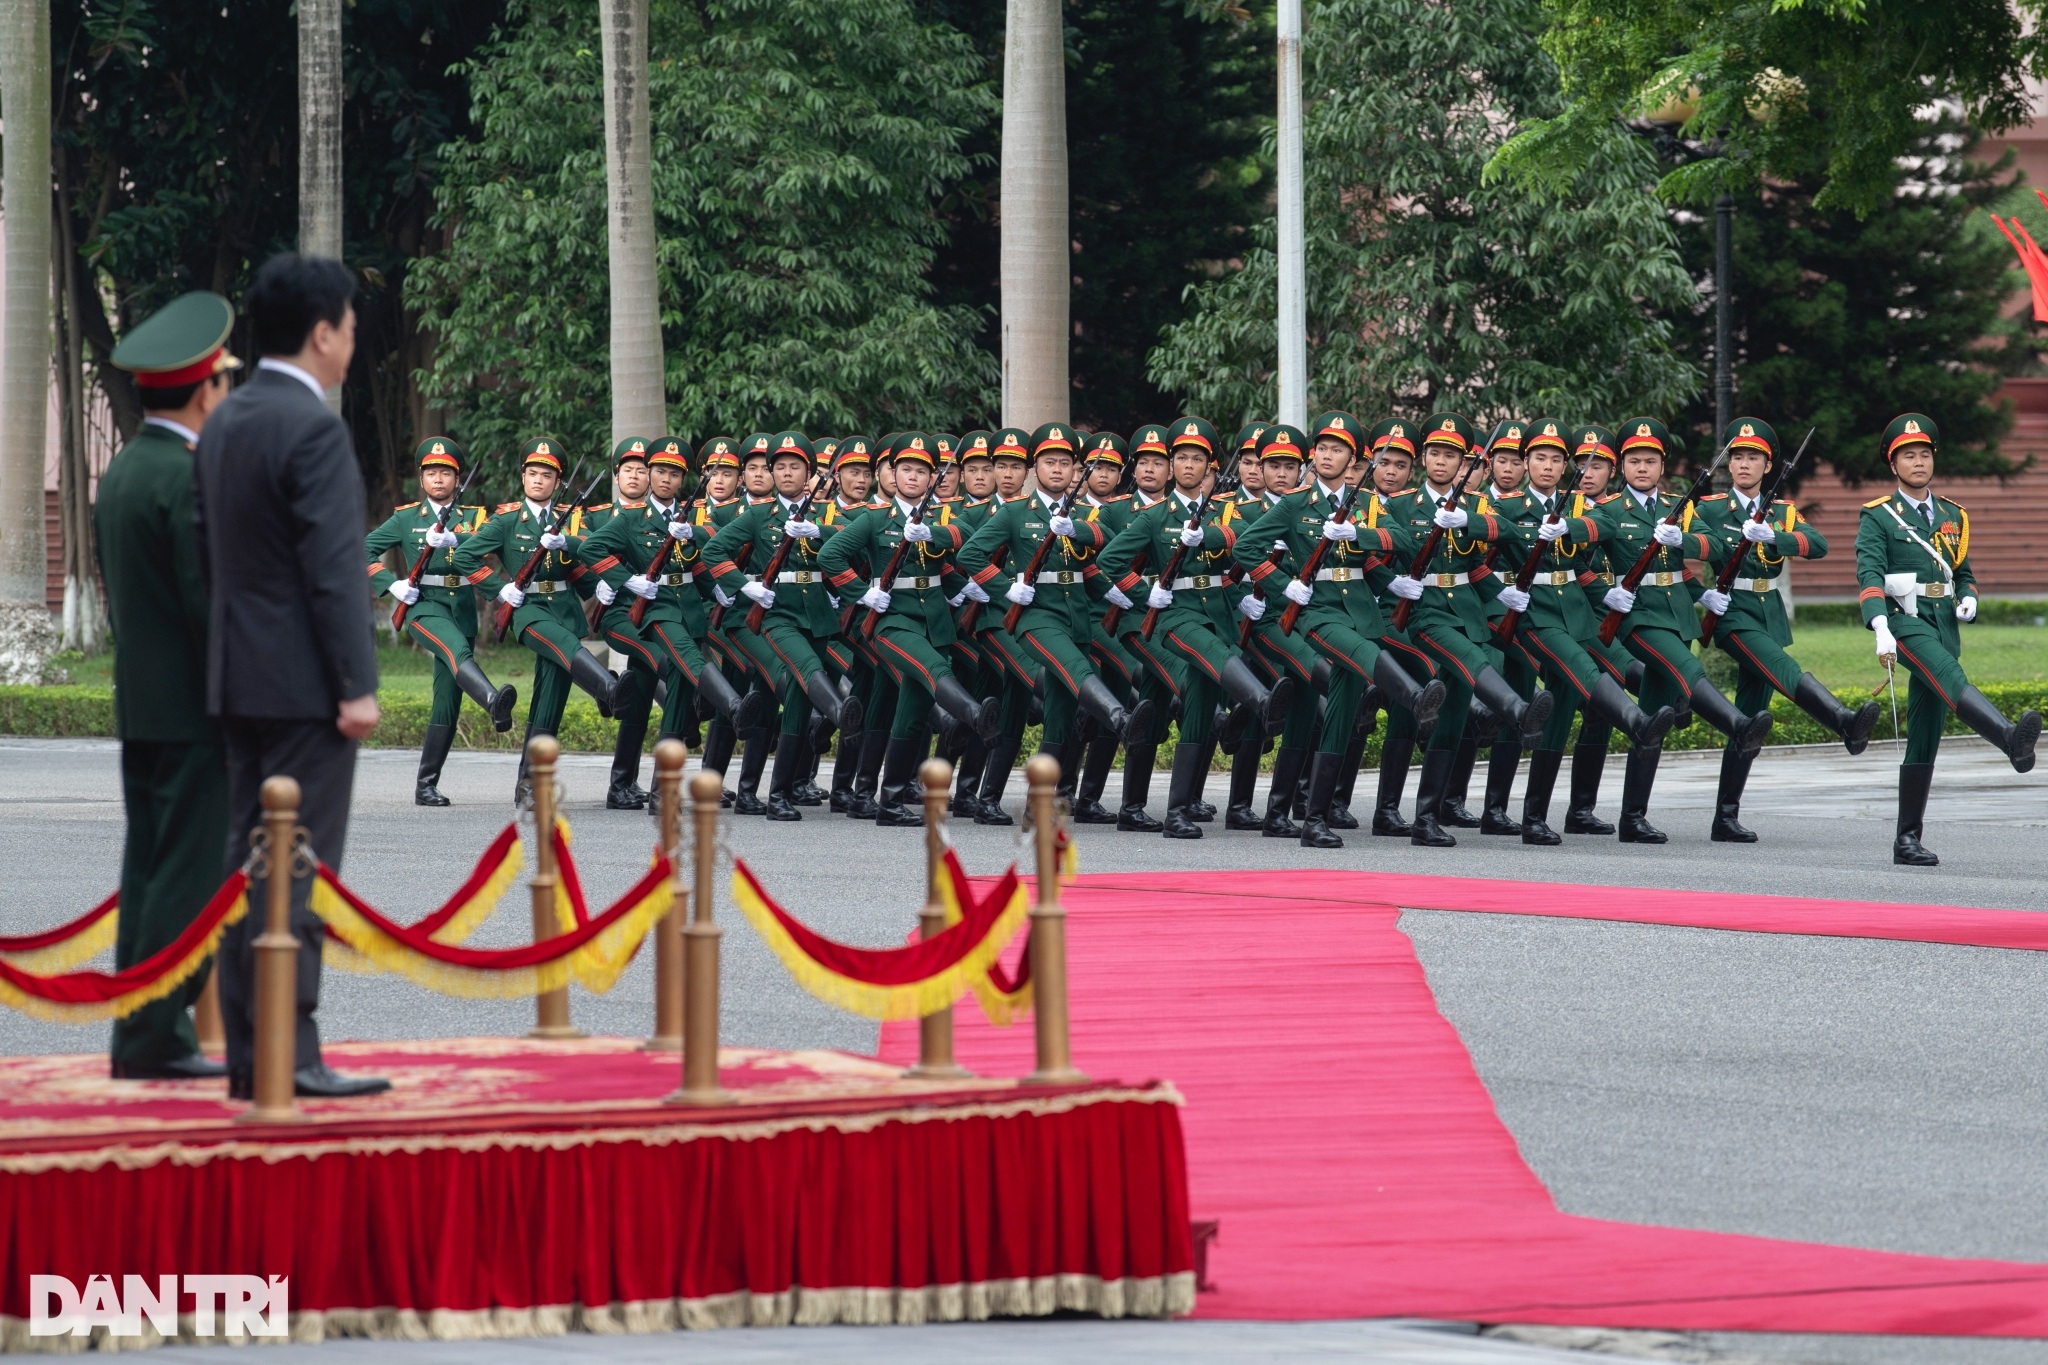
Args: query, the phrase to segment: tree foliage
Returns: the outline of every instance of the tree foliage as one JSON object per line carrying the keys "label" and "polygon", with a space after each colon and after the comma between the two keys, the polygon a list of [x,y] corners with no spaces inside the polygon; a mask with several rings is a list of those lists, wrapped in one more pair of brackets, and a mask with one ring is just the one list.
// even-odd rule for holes
{"label": "tree foliage", "polygon": [[[1308,304],[1311,406],[1341,406],[1365,416],[1453,407],[1477,416],[1554,414],[1573,420],[1671,409],[1696,391],[1699,372],[1671,351],[1670,325],[1650,310],[1680,308],[1693,297],[1663,211],[1649,191],[1656,172],[1647,150],[1617,130],[1602,138],[1561,197],[1532,196],[1481,174],[1510,127],[1560,109],[1556,72],[1536,43],[1536,0],[1478,0],[1449,7],[1426,0],[1322,0],[1311,8],[1304,46]],[[1276,265],[1270,219],[1240,271],[1192,290],[1192,316],[1170,329],[1151,359],[1152,380],[1226,423],[1271,415],[1274,399]]]}
{"label": "tree foliage", "polygon": [[[993,400],[993,367],[972,340],[984,321],[972,308],[935,306],[924,273],[945,230],[933,204],[969,169],[961,141],[993,113],[995,98],[969,45],[954,31],[918,22],[901,0],[655,0],[650,18],[657,255],[671,428],[695,436],[792,427],[821,432],[950,426],[985,412]],[[414,267],[409,292],[438,338],[426,389],[454,409],[456,426],[478,451],[507,457],[521,437],[543,430],[592,455],[608,448],[608,307],[600,62],[593,0],[529,0],[467,68],[477,135],[445,150],[437,196],[447,244]]]}
{"label": "tree foliage", "polygon": [[1561,184],[1614,122],[1663,111],[1688,113],[1685,136],[1712,140],[1728,155],[1672,169],[1663,190],[1682,202],[1705,203],[1714,193],[1751,187],[1762,178],[1811,180],[1817,207],[1869,212],[1891,195],[1893,162],[1917,139],[1916,111],[1940,101],[1954,101],[1973,125],[1995,133],[2032,117],[2025,77],[2048,77],[2048,7],[2040,0],[1786,0],[1544,0],[1551,24],[1544,43],[1561,68],[1570,104],[1562,113],[1530,122],[1501,154],[1496,167],[1528,183]]}

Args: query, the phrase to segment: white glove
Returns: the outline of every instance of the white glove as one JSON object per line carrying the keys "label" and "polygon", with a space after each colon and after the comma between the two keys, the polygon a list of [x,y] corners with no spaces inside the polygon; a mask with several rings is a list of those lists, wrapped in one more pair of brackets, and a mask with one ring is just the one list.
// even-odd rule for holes
{"label": "white glove", "polygon": [[1308,605],[1313,595],[1313,585],[1293,577],[1287,582],[1282,594],[1291,602],[1302,607]]}
{"label": "white glove", "polygon": [[1168,589],[1155,583],[1148,592],[1147,603],[1149,608],[1157,610],[1164,610],[1172,605],[1174,594]]}
{"label": "white glove", "polygon": [[1322,536],[1324,540],[1350,543],[1356,541],[1357,535],[1356,526],[1348,520],[1342,521],[1326,519],[1322,525]]}
{"label": "white glove", "polygon": [[1469,519],[1467,512],[1461,507],[1447,508],[1439,507],[1432,520],[1436,526],[1446,529],[1453,530],[1465,527]]}
{"label": "white glove", "polygon": [[1706,589],[1699,600],[1708,612],[1716,616],[1724,616],[1732,601],[1728,594],[1717,589]]}
{"label": "white glove", "polygon": [[658,595],[659,586],[643,575],[633,575],[628,578],[625,585],[627,590],[639,597],[651,600]]}
{"label": "white glove", "polygon": [[887,613],[892,596],[877,583],[870,585],[859,600],[860,605],[878,613]]}
{"label": "white glove", "polygon": [[925,543],[931,540],[932,536],[931,527],[920,521],[906,523],[902,532],[902,540],[912,543]]}
{"label": "white glove", "polygon": [[1746,519],[1743,524],[1742,535],[1745,541],[1760,544],[1774,544],[1777,532],[1765,521],[1758,521],[1754,519]]}
{"label": "white glove", "polygon": [[437,524],[428,528],[425,537],[426,544],[437,549],[451,548],[459,544],[460,537],[453,531],[445,529]]}
{"label": "white glove", "polygon": [[723,607],[730,607],[735,600],[720,587],[713,585],[713,595],[718,604]]}
{"label": "white glove", "polygon": [[817,538],[820,530],[815,522],[791,519],[784,524],[784,531],[790,538],[807,540]]}
{"label": "white glove", "polygon": [[599,579],[594,588],[594,595],[600,603],[606,606],[612,605],[616,601],[617,593],[608,582]]}
{"label": "white glove", "polygon": [[539,538],[539,544],[544,548],[551,551],[560,551],[567,548],[567,537],[559,532],[543,532]]}
{"label": "white glove", "polygon": [[678,542],[688,542],[692,540],[694,535],[694,528],[692,524],[682,520],[673,520],[668,523],[666,530],[669,537]]}
{"label": "white glove", "polygon": [[522,605],[526,595],[523,590],[518,587],[516,583],[508,582],[500,590],[497,596],[499,601],[516,609]]}
{"label": "white glove", "polygon": [[1005,595],[1007,601],[1015,605],[1027,606],[1035,599],[1035,587],[1020,580],[1012,582]]}
{"label": "white glove", "polygon": [[986,603],[991,599],[980,583],[970,580],[962,590],[962,596],[975,602]]}
{"label": "white glove", "polygon": [[1057,536],[1070,537],[1076,533],[1076,525],[1071,517],[1060,515],[1052,515],[1048,522],[1050,533]]}
{"label": "white glove", "polygon": [[1421,581],[1406,575],[1393,578],[1389,586],[1395,596],[1411,601],[1418,600],[1423,595],[1424,587]]}
{"label": "white glove", "polygon": [[1265,613],[1267,604],[1263,597],[1248,592],[1238,603],[1238,610],[1250,620],[1255,622],[1261,619]]}
{"label": "white glove", "polygon": [[1179,536],[1179,543],[1186,548],[1199,548],[1204,544],[1205,533],[1202,527],[1190,522],[1183,526]]}
{"label": "white glove", "polygon": [[1118,588],[1112,585],[1105,591],[1105,599],[1115,607],[1122,610],[1130,610],[1134,608],[1134,602]]}
{"label": "white glove", "polygon": [[1674,523],[1659,520],[1653,531],[1653,539],[1660,545],[1672,548],[1681,548],[1684,543],[1684,533]]}
{"label": "white glove", "polygon": [[409,606],[416,603],[420,596],[420,589],[407,579],[396,579],[387,592],[396,600]]}
{"label": "white glove", "polygon": [[1632,611],[1635,599],[1635,593],[1617,584],[1606,592],[1603,598],[1604,604],[1611,610],[1626,614]]}
{"label": "white glove", "polygon": [[1517,613],[1525,612],[1530,604],[1530,597],[1527,592],[1512,586],[1506,586],[1499,594],[1497,600],[1510,610]]}
{"label": "white glove", "polygon": [[950,605],[956,609],[961,607],[964,602],[968,600],[968,593],[964,588],[961,592],[948,599]]}
{"label": "white glove", "polygon": [[1871,627],[1875,640],[1875,653],[1880,660],[1889,663],[1896,654],[1896,646],[1886,615],[1880,615],[1872,620]]}
{"label": "white glove", "polygon": [[1540,541],[1548,543],[1565,538],[1569,533],[1569,523],[1561,518],[1554,521],[1546,520],[1538,526],[1537,534]]}
{"label": "white glove", "polygon": [[742,594],[765,608],[773,608],[776,596],[774,591],[758,580],[751,580],[742,587]]}
{"label": "white glove", "polygon": [[1977,599],[1973,596],[1966,596],[1957,601],[1956,616],[1959,622],[1967,623],[1973,621],[1977,613]]}

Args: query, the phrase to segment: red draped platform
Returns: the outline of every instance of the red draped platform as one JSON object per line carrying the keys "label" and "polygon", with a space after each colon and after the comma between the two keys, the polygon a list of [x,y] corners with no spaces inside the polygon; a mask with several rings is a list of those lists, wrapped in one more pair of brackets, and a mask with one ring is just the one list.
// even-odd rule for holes
{"label": "red draped platform", "polygon": [[[1221,1224],[1200,1315],[1268,1319],[1392,1316],[1683,1329],[2048,1336],[2048,1266],[1918,1256],[1577,1217],[1562,1212],[1520,1155],[1397,923],[1400,907],[1566,916],[1756,932],[1853,936],[2037,950],[2048,946],[2048,916],[2021,912],[1350,872],[1262,872],[1081,876],[1066,894],[1075,1063],[1090,1073],[1172,1075],[1185,1096],[1192,1217]],[[997,1030],[962,1011],[957,1050],[966,1066],[993,1073],[1029,1065],[1029,1029]],[[915,1055],[915,1026],[885,1025],[881,1055],[897,1061]]]}
{"label": "red draped platform", "polygon": [[680,1080],[678,1058],[640,1052],[631,1040],[466,1039],[328,1046],[332,1064],[394,1078],[389,1095],[305,1105],[309,1123],[262,1127],[236,1123],[219,1087],[107,1080],[104,1056],[0,1058],[0,1347],[26,1337],[30,1274],[63,1274],[82,1287],[91,1275],[288,1275],[294,1335],[488,1336],[777,1323],[903,1323],[1075,1310],[1108,1316],[1185,1314],[1195,1297],[1178,1095],[1165,1083],[1029,1087],[1012,1080],[917,1082],[874,1060],[830,1052],[723,1051],[720,1077],[735,1103],[689,1108],[661,1102]]}

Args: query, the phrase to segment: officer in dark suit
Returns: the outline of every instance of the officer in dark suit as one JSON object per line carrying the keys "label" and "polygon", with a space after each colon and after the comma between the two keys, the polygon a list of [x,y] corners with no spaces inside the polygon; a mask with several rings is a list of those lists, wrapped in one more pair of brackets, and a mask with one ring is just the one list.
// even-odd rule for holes
{"label": "officer in dark suit", "polygon": [[[96,545],[116,641],[114,704],[127,823],[119,898],[116,967],[128,968],[170,945],[189,926],[220,884],[220,852],[229,823],[228,779],[221,740],[205,706],[208,605],[193,519],[194,449],[207,419],[227,396],[238,361],[224,346],[235,317],[230,303],[216,293],[186,293],[133,330],[113,351],[113,363],[134,373],[146,417],[100,480],[94,511]],[[117,1020],[112,1030],[111,1071],[114,1078],[172,1080],[218,1078],[226,1069],[200,1054],[189,1010],[208,979],[202,970],[177,990]]]}
{"label": "officer in dark suit", "polygon": [[[227,856],[230,869],[243,861],[260,816],[260,785],[274,774],[292,776],[302,788],[300,814],[316,857],[339,869],[344,851],[356,746],[378,720],[372,616],[360,559],[367,505],[347,426],[323,403],[323,391],[343,381],[354,349],[353,277],[339,260],[284,253],[263,265],[245,302],[262,356],[257,373],[211,416],[197,451],[197,513],[211,596],[206,709],[218,719],[227,751],[232,815]],[[323,1065],[315,1016],[320,988],[322,925],[308,907],[310,880],[301,874],[293,883],[291,924],[299,944],[295,1081],[300,1096],[345,1096],[388,1089],[384,1079],[342,1077]],[[231,1098],[252,1098],[255,997],[255,939],[261,931],[261,914],[249,914],[226,932],[218,957]],[[265,904],[265,882],[250,884],[251,905]],[[272,857],[271,870],[291,867],[288,858]]]}

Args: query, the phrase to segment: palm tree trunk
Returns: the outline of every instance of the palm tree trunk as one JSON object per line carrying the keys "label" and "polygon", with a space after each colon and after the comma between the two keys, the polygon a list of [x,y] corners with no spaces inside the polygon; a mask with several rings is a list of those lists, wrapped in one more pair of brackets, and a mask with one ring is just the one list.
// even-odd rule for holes
{"label": "palm tree trunk", "polygon": [[654,208],[651,181],[651,141],[648,81],[648,0],[601,0],[602,54],[604,68],[610,283],[610,359],[612,382],[612,432],[614,442],[629,437],[660,438],[667,430]]}
{"label": "palm tree trunk", "polygon": [[[343,258],[342,129],[342,0],[298,0],[299,114],[299,251],[309,255]],[[340,411],[339,388],[327,393],[328,407]]]}
{"label": "palm tree trunk", "polygon": [[4,243],[4,332],[0,332],[0,602],[45,608],[46,578],[43,481],[51,375],[51,181],[49,5],[43,0],[0,0],[0,117],[5,123],[4,163],[0,163],[0,234]]}
{"label": "palm tree trunk", "polygon": [[1004,80],[1000,202],[1003,423],[1028,429],[1049,421],[1067,422],[1071,398],[1069,372],[1071,259],[1062,12],[1059,0],[1008,0]]}

